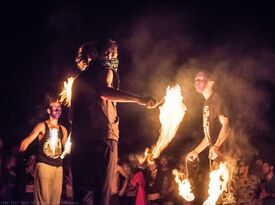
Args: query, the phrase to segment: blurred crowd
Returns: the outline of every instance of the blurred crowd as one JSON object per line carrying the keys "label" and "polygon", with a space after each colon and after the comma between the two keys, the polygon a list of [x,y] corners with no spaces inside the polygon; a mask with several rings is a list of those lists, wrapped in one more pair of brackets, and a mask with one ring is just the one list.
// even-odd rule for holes
{"label": "blurred crowd", "polygon": [[[130,154],[126,156],[121,156],[116,170],[116,174],[113,180],[111,201],[110,199],[110,205],[193,205],[201,204],[199,197],[203,189],[207,189],[207,187],[200,187],[200,182],[203,178],[201,176],[205,170],[201,170],[198,161],[191,162],[181,169],[188,169],[188,176],[191,183],[192,191],[195,195],[195,200],[191,202],[186,201],[179,195],[178,186],[171,171],[176,168],[180,169],[178,160],[169,155],[162,155],[157,159],[143,166],[137,163],[134,159],[134,154]],[[236,163],[232,172],[232,176],[226,190],[220,197],[216,204],[256,205],[267,204],[275,204],[275,178],[273,174],[273,169],[274,165],[272,161],[263,159],[258,155],[248,158],[239,158]],[[18,146],[14,145],[9,150],[5,149],[4,142],[0,139],[0,202],[7,204],[33,204],[33,188],[35,172],[36,155],[28,153],[19,153]],[[63,169],[64,168],[62,196],[60,204],[73,204],[72,175],[70,165],[70,158],[69,156],[64,159]],[[230,200],[227,198],[230,194]]]}

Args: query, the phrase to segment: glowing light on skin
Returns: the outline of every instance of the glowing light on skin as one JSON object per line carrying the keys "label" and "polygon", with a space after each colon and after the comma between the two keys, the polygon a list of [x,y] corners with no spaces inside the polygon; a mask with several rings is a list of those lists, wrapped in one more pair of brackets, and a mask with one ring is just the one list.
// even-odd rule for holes
{"label": "glowing light on skin", "polygon": [[208,193],[209,195],[207,199],[203,204],[204,205],[215,205],[219,197],[222,193],[222,192],[226,190],[226,187],[229,180],[229,169],[228,169],[226,164],[225,163],[221,163],[220,165],[219,163],[219,168],[216,170],[212,170],[214,171],[210,172],[210,179]]}
{"label": "glowing light on skin", "polygon": [[195,197],[191,190],[191,185],[185,174],[178,171],[179,170],[174,169],[173,172],[172,172],[175,177],[175,181],[176,181],[178,185],[179,195],[183,197],[186,201],[192,201],[196,198]]}
{"label": "glowing light on skin", "polygon": [[63,89],[60,93],[59,95],[60,97],[60,102],[63,103],[63,101],[65,106],[70,107],[71,105],[71,101],[72,91],[71,91],[73,83],[75,79],[75,77],[70,77],[66,80],[68,81],[64,81]]}

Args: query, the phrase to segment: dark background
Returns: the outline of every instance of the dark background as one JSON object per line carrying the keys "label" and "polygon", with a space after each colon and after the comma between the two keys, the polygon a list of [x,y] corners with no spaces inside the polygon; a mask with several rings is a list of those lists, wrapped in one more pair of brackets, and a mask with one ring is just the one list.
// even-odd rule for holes
{"label": "dark background", "polygon": [[[242,139],[241,144],[249,153],[262,152],[274,153],[274,94],[275,10],[271,3],[264,1],[170,1],[160,3],[156,1],[116,1],[111,3],[107,1],[74,2],[70,1],[10,1],[1,6],[1,81],[1,125],[0,136],[8,147],[19,142],[26,137],[36,123],[46,117],[45,106],[46,95],[60,92],[64,80],[69,76],[76,75],[78,71],[75,67],[74,60],[78,48],[82,43],[108,37],[115,39],[119,43],[120,63],[121,89],[144,95],[153,95],[160,99],[165,93],[165,88],[172,83],[179,83],[188,87],[185,99],[188,111],[175,138],[168,147],[167,152],[179,155],[186,154],[201,138],[201,106],[203,99],[191,88],[193,67],[214,67],[219,77],[221,88],[231,109],[230,115],[238,137]],[[158,118],[159,110],[150,110],[134,105],[119,105],[121,125],[120,153],[142,151],[156,141],[160,126]],[[69,128],[67,117],[67,108],[64,108],[61,122]],[[222,75],[222,70],[227,75]]]}

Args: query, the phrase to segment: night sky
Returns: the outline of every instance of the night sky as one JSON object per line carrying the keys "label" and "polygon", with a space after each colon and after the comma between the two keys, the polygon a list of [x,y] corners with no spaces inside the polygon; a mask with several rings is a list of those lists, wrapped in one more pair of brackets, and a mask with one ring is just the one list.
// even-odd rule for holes
{"label": "night sky", "polygon": [[[1,82],[1,135],[7,146],[18,143],[31,131],[35,124],[46,117],[45,104],[46,96],[59,93],[66,77],[75,76],[78,72],[73,62],[78,48],[82,43],[110,37],[119,43],[121,89],[141,95],[153,95],[159,99],[164,96],[166,87],[177,83],[181,85],[188,110],[176,136],[167,149],[167,152],[183,154],[190,150],[201,138],[201,113],[202,97],[195,93],[192,85],[195,70],[202,67],[214,70],[219,79],[217,84],[231,111],[230,115],[238,144],[249,153],[267,150],[274,153],[274,129],[275,45],[275,10],[271,3],[260,1],[256,2],[248,1],[171,1],[162,4],[157,1],[134,2],[128,1],[117,1],[110,3],[105,1],[85,3],[68,1],[13,1],[1,6]],[[143,150],[156,141],[160,126],[158,117],[159,109],[147,110],[141,106],[120,104],[118,108],[121,121],[120,153],[125,153]],[[61,121],[68,129],[67,109],[64,108]]]}

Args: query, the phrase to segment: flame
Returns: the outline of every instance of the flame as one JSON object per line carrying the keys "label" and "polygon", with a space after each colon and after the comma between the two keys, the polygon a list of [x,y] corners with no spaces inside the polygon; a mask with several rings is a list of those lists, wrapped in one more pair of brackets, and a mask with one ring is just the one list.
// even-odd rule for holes
{"label": "flame", "polygon": [[225,163],[221,163],[220,165],[219,163],[219,168],[216,170],[212,170],[214,171],[210,172],[210,179],[208,193],[209,194],[208,199],[202,204],[205,205],[215,205],[219,197],[222,193],[222,192],[226,190],[226,188],[229,178],[229,170],[226,165]]}
{"label": "flame", "polygon": [[71,91],[72,85],[74,81],[75,77],[69,77],[66,82],[65,80],[64,83],[63,89],[59,95],[60,97],[60,102],[64,102],[65,106],[70,107],[71,105],[71,99],[72,93]]}
{"label": "flame", "polygon": [[52,128],[54,129],[50,129],[50,141],[49,143],[50,147],[53,152],[54,155],[55,151],[55,150],[57,146],[58,140],[58,129]]}
{"label": "flame", "polygon": [[183,197],[186,201],[192,201],[196,198],[195,197],[191,190],[191,185],[188,179],[186,178],[184,173],[180,173],[178,170],[174,169],[173,172],[174,177],[175,175],[175,181],[177,182],[179,189],[179,195]]}
{"label": "flame", "polygon": [[159,107],[160,111],[160,116],[159,116],[161,124],[161,132],[159,137],[157,143],[150,148],[151,149],[147,148],[142,156],[138,156],[138,160],[141,164],[145,162],[146,160],[149,165],[154,159],[155,159],[159,157],[160,153],[166,148],[171,141],[175,135],[180,123],[182,120],[187,109],[185,105],[182,101],[183,100],[183,96],[181,94],[181,90],[179,85],[177,85],[173,87],[168,86],[166,90],[166,95],[164,98],[164,103]]}
{"label": "flame", "polygon": [[181,94],[181,90],[179,85],[177,85],[173,87],[168,86],[164,100],[165,100],[163,105],[159,107],[160,111],[160,116],[159,116],[161,124],[161,132],[157,142],[155,146],[153,147],[152,152],[152,157],[153,159],[158,158],[160,154],[168,145],[175,135],[180,123],[182,120],[187,109],[185,105],[182,101],[183,100],[183,96]]}
{"label": "flame", "polygon": [[148,153],[150,152],[149,148],[146,148],[146,149],[143,155],[139,155],[135,156],[137,157],[137,160],[139,164],[143,164],[150,154]]}
{"label": "flame", "polygon": [[60,157],[62,160],[65,156],[65,155],[70,153],[71,151],[71,143],[72,145],[71,140],[71,133],[70,133],[66,142],[64,146],[64,150],[61,155]]}

